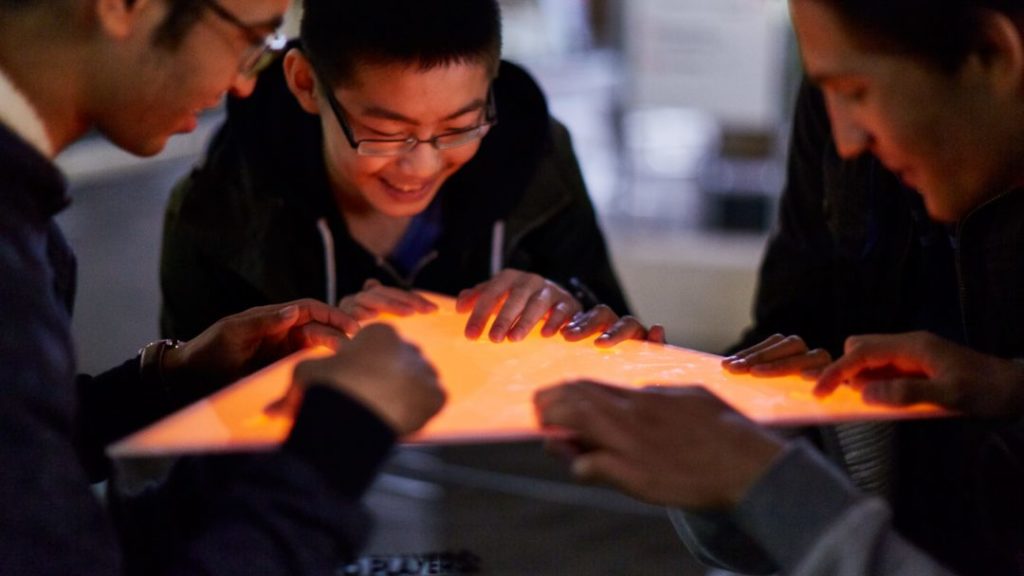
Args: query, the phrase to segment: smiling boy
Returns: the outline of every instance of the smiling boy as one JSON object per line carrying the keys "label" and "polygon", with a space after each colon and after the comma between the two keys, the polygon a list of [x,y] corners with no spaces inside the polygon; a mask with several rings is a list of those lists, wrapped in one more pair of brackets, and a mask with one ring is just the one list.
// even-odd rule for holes
{"label": "smiling boy", "polygon": [[167,335],[189,335],[230,310],[302,296],[339,304],[344,311],[363,321],[382,311],[405,313],[430,310],[433,306],[410,290],[423,289],[459,297],[459,309],[470,312],[465,335],[477,339],[492,316],[491,341],[520,340],[537,323],[551,336],[581,309],[603,302],[622,314],[626,306],[565,128],[550,117],[544,96],[532,78],[519,67],[501,60],[500,13],[494,0],[392,0],[363,3],[308,0],[299,43],[288,52],[281,67],[263,73],[252,99],[229,102],[228,117],[202,165],[175,189],[167,212],[162,260],[163,330]]}

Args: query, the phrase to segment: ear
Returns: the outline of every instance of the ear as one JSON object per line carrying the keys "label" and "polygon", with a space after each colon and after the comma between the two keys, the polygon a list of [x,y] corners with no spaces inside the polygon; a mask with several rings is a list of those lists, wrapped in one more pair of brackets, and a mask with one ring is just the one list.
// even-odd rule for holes
{"label": "ear", "polygon": [[128,0],[97,0],[95,4],[95,13],[97,21],[103,30],[112,37],[122,39],[129,36],[139,17],[153,3],[148,0],[136,0],[132,3]]}
{"label": "ear", "polygon": [[317,81],[310,62],[300,50],[293,48],[284,55],[283,68],[287,84],[290,90],[302,108],[310,114],[320,114],[320,107],[316,92]]}
{"label": "ear", "polygon": [[982,43],[977,52],[978,62],[990,80],[994,89],[999,93],[1017,95],[1024,94],[1024,38],[1021,30],[1013,19],[1000,12],[987,10],[982,13]]}

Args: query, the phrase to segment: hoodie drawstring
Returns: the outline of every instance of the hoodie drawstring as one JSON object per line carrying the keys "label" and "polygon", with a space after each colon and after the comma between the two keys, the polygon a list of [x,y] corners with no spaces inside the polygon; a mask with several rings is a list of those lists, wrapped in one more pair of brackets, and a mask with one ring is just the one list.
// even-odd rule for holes
{"label": "hoodie drawstring", "polygon": [[323,246],[325,275],[326,279],[325,286],[325,301],[331,305],[337,305],[337,292],[336,279],[335,256],[335,248],[333,235],[325,218],[320,218],[317,222],[317,228],[320,234]]}
{"label": "hoodie drawstring", "polygon": [[492,231],[491,258],[490,261],[490,272],[492,277],[496,276],[504,267],[504,260],[503,256],[505,232],[505,222],[502,220],[497,220],[494,224]]}

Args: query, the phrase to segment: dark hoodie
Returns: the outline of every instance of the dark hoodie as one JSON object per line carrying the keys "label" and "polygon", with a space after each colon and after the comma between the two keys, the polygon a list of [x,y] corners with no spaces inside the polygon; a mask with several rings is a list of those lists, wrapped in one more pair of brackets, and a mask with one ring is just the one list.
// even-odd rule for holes
{"label": "dark hoodie", "polygon": [[325,169],[319,118],[303,111],[287,88],[280,64],[264,71],[251,98],[229,100],[227,120],[210,146],[205,162],[175,187],[166,215],[161,271],[163,296],[162,329],[164,335],[188,339],[223,316],[254,306],[308,297],[331,302],[360,290],[366,280],[373,277],[388,285],[428,290],[451,295],[486,280],[504,267],[535,272],[573,291],[588,306],[604,302],[622,315],[629,310],[616,278],[565,127],[550,117],[544,96],[532,78],[519,67],[503,61],[494,88],[499,121],[482,143],[478,153],[443,185],[434,203],[440,231],[432,247],[420,247],[422,256],[406,270],[388,259],[379,259],[353,240],[334,204]]}

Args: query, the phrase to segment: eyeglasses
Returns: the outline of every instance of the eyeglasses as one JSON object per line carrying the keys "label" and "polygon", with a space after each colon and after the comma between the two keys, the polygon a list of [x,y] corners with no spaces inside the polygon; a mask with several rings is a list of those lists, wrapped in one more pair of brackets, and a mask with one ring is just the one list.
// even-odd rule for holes
{"label": "eyeglasses", "polygon": [[[281,17],[269,22],[254,24],[247,24],[221,5],[217,0],[200,0],[202,4],[218,17],[234,26],[241,31],[249,42],[250,46],[244,54],[239,65],[239,73],[250,77],[255,76],[275,60],[285,49],[287,42],[286,36],[277,30],[282,25]],[[269,28],[276,30],[267,34],[260,31]]]}
{"label": "eyeglasses", "polygon": [[484,121],[477,125],[466,128],[443,133],[426,139],[420,139],[414,136],[400,139],[368,139],[356,140],[354,133],[347,119],[347,114],[327,84],[322,81],[322,76],[318,75],[326,99],[349,144],[360,156],[390,157],[403,155],[410,152],[420,144],[427,143],[439,151],[460,147],[483,138],[497,122],[496,104],[492,88],[488,89]]}

